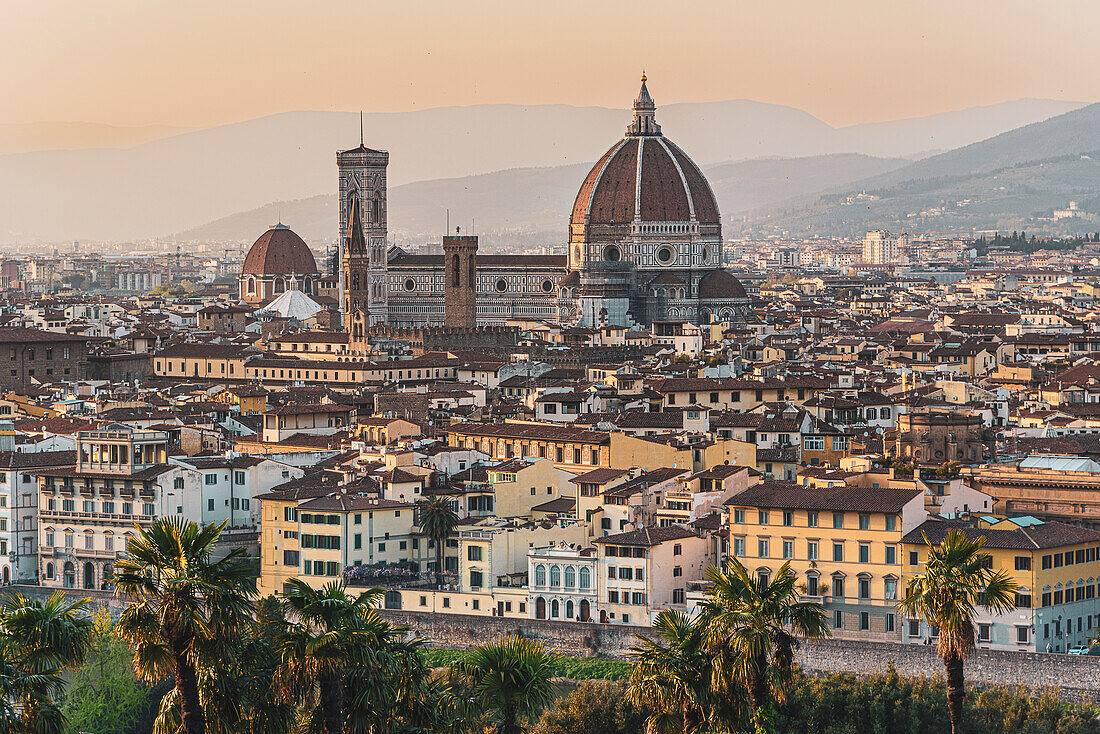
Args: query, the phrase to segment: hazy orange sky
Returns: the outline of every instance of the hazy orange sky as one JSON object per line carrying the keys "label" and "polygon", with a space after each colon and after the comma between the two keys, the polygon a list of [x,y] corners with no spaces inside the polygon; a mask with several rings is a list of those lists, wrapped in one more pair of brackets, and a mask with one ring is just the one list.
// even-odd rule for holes
{"label": "hazy orange sky", "polygon": [[388,111],[486,103],[553,103],[626,107],[633,96],[639,71],[646,67],[657,104],[744,98],[799,107],[835,126],[915,116],[1030,96],[1090,102],[1100,100],[1100,74],[1095,73],[1100,2],[831,0],[735,2],[558,0],[483,2],[435,0],[356,0],[330,1],[146,0],[0,0],[0,122],[62,121],[209,126],[295,109]]}

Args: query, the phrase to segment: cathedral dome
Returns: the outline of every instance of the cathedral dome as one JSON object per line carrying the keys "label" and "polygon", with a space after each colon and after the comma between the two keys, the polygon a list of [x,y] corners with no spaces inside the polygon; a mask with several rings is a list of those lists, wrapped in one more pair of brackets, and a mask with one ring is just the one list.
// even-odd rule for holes
{"label": "cathedral dome", "polygon": [[713,191],[699,167],[677,146],[664,136],[655,121],[655,107],[642,76],[642,88],[634,104],[635,119],[623,139],[614,144],[593,167],[580,187],[571,215],[571,231],[594,225],[629,224],[637,219],[643,222],[695,222],[701,224],[719,224],[719,211]]}
{"label": "cathedral dome", "polygon": [[707,274],[699,283],[698,290],[698,296],[700,300],[746,299],[748,295],[740,281],[726,270],[716,269]]}
{"label": "cathedral dome", "polygon": [[299,275],[320,274],[313,254],[303,240],[287,226],[280,223],[275,225],[258,238],[248,251],[241,269],[241,275]]}

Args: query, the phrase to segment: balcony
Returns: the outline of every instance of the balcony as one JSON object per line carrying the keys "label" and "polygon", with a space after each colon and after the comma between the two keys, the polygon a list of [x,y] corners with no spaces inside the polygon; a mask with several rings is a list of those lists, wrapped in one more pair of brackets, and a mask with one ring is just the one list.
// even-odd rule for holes
{"label": "balcony", "polygon": [[128,525],[134,522],[145,523],[153,523],[157,517],[149,515],[143,515],[112,513],[53,510],[46,509],[40,512],[41,520],[67,520],[91,522],[100,522],[117,521]]}
{"label": "balcony", "polygon": [[117,552],[113,550],[78,548],[72,549],[75,556],[79,558],[109,559],[113,560],[118,556]]}

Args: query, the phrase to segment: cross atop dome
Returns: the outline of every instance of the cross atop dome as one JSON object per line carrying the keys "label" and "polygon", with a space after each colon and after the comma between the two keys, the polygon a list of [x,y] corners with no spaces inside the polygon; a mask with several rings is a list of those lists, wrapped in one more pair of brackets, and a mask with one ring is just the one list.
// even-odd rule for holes
{"label": "cross atop dome", "polygon": [[661,127],[655,122],[655,104],[646,85],[647,78],[643,70],[641,78],[641,86],[637,97],[634,102],[633,108],[634,112],[634,120],[626,133],[627,137],[648,136],[661,136]]}

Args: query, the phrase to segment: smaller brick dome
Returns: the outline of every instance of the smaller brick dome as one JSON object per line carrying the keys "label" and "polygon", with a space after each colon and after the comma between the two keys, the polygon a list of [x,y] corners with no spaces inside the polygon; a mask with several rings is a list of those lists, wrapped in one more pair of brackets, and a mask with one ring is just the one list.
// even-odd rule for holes
{"label": "smaller brick dome", "polygon": [[716,269],[707,274],[699,283],[699,300],[747,299],[748,295],[740,281],[730,273],[722,269]]}
{"label": "smaller brick dome", "polygon": [[303,275],[320,274],[313,254],[303,240],[287,226],[280,223],[275,225],[258,238],[248,251],[241,269],[242,275]]}

